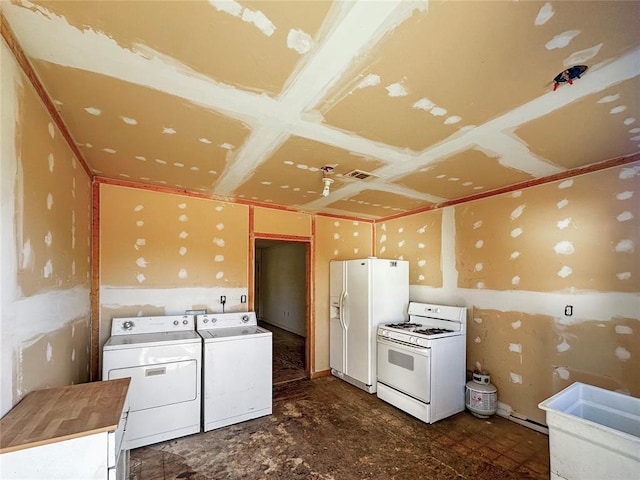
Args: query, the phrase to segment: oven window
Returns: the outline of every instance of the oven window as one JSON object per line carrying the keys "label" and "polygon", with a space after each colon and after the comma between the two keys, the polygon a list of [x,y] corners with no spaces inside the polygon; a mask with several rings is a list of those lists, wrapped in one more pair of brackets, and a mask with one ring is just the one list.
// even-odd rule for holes
{"label": "oven window", "polygon": [[413,371],[414,369],[414,357],[410,355],[397,351],[389,349],[388,352],[388,362],[408,370]]}

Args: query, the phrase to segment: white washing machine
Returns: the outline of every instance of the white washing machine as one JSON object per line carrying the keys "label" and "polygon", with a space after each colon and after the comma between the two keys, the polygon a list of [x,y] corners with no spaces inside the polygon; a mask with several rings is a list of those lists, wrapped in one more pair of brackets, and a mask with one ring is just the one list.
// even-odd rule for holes
{"label": "white washing machine", "polygon": [[272,414],[272,332],[258,326],[255,312],[241,312],[216,314],[197,315],[196,320],[197,331],[203,339],[203,430],[207,431],[267,415]]}
{"label": "white washing machine", "polygon": [[103,348],[103,380],[131,377],[129,392],[130,408],[123,449],[132,449],[199,432],[201,416],[201,378],[202,340],[195,330],[194,315],[163,316],[116,318],[112,320],[111,336]]}

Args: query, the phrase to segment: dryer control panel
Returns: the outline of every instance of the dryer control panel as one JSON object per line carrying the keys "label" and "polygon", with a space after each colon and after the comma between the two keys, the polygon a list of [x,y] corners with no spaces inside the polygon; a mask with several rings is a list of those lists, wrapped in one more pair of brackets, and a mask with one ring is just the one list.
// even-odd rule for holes
{"label": "dryer control panel", "polygon": [[169,332],[176,331],[195,330],[195,320],[193,315],[169,315],[167,316],[148,316],[132,317],[112,318],[112,324],[111,335],[120,335],[150,333]]}

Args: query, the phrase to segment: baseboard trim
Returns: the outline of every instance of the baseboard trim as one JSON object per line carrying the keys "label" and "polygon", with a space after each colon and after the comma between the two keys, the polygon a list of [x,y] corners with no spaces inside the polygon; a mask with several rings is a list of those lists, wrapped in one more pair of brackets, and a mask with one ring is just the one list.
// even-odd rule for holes
{"label": "baseboard trim", "polygon": [[310,376],[311,379],[315,379],[330,376],[331,374],[331,370],[329,369],[320,371],[314,372],[312,372]]}

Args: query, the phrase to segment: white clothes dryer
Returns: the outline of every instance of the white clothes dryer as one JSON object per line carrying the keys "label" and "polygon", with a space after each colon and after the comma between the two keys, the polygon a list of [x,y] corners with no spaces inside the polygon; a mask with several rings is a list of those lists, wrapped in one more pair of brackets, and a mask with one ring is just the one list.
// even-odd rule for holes
{"label": "white clothes dryer", "polygon": [[196,315],[196,327],[203,340],[203,431],[207,431],[267,415],[272,414],[272,332],[258,326],[255,312],[231,313]]}
{"label": "white clothes dryer", "polygon": [[201,382],[202,340],[195,330],[194,315],[171,315],[164,316],[116,318],[112,320],[111,336],[103,348],[103,380],[130,377],[131,382],[129,390],[130,408],[127,427],[124,437],[124,449],[132,449],[199,432],[201,416]]}

